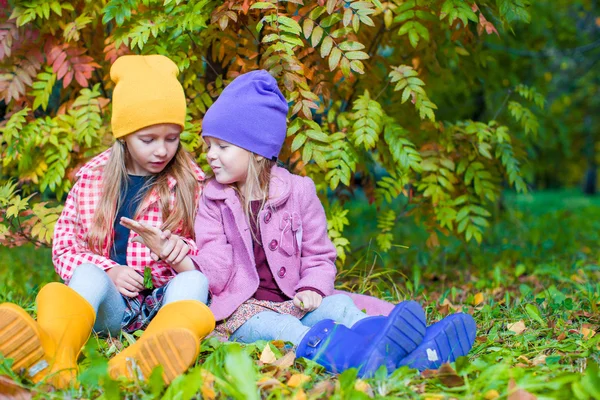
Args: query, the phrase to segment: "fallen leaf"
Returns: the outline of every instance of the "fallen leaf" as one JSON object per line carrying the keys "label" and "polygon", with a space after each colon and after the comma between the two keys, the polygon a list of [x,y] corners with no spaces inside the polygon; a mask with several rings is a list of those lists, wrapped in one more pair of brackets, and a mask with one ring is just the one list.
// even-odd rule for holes
{"label": "fallen leaf", "polygon": [[214,389],[214,384],[215,378],[213,374],[208,371],[203,369],[201,372],[202,381],[202,385],[201,390],[202,398],[210,400],[214,400],[216,397],[216,393]]}
{"label": "fallen leaf", "polygon": [[319,382],[308,392],[309,397],[314,398],[330,398],[335,390],[335,385],[330,379]]}
{"label": "fallen leaf", "polygon": [[592,338],[596,333],[597,332],[589,328],[583,327],[581,330],[582,335],[583,333],[583,338],[587,340],[588,339]]}
{"label": "fallen leaf", "polygon": [[439,305],[437,309],[439,313],[443,316],[447,316],[449,314],[450,310],[450,308],[448,304],[442,304],[444,305]]}
{"label": "fallen leaf", "polygon": [[267,343],[264,348],[259,359],[259,360],[265,364],[271,364],[277,360],[276,356],[275,355],[271,349],[269,344]]}
{"label": "fallen leaf", "polygon": [[271,377],[262,377],[257,383],[258,388],[264,390],[271,390],[276,387],[282,386],[282,383],[278,380]]}
{"label": "fallen leaf", "polygon": [[456,371],[448,363],[444,363],[438,370],[438,378],[445,386],[450,388],[464,386],[464,379],[458,375]]}
{"label": "fallen leaf", "polygon": [[365,381],[361,379],[357,379],[355,382],[354,389],[358,391],[362,392],[372,397],[374,396],[374,393],[370,385]]}
{"label": "fallen leaf", "polygon": [[282,340],[275,340],[271,342],[275,347],[279,349],[283,349],[284,348],[286,343]]}
{"label": "fallen leaf", "polygon": [[290,351],[287,353],[279,359],[272,363],[273,366],[277,366],[281,369],[286,369],[292,366],[293,365],[296,358],[295,352],[294,351]]}
{"label": "fallen leaf", "polygon": [[527,329],[523,321],[522,320],[512,324],[508,324],[507,328],[516,334],[520,334]]}
{"label": "fallen leaf", "polygon": [[531,362],[533,366],[536,366],[540,365],[545,364],[547,356],[544,354],[540,354],[536,356]]}
{"label": "fallen leaf", "polygon": [[15,400],[30,400],[32,397],[30,391],[20,386],[15,382],[8,376],[4,375],[0,375],[0,399]]}
{"label": "fallen leaf", "polygon": [[479,292],[474,297],[472,304],[474,306],[476,306],[480,304],[484,301],[484,297],[483,293]]}
{"label": "fallen leaf", "polygon": [[561,341],[565,339],[566,337],[566,335],[563,331],[557,338],[558,341]]}
{"label": "fallen leaf", "polygon": [[531,363],[529,359],[525,356],[524,355],[520,355],[517,359],[517,361],[521,361],[525,363],[525,364],[529,364]]}
{"label": "fallen leaf", "polygon": [[457,306],[453,304],[446,298],[442,303],[442,305],[448,305],[451,310],[456,311],[460,311],[463,309],[459,306]]}
{"label": "fallen leaf", "polygon": [[299,389],[292,398],[296,400],[306,400],[307,398],[307,396],[303,389]]}
{"label": "fallen leaf", "polygon": [[536,396],[530,393],[523,389],[516,386],[514,379],[510,379],[508,386],[508,390],[509,394],[508,396],[508,400],[536,400],[537,398]]}
{"label": "fallen leaf", "polygon": [[488,390],[484,395],[484,398],[487,400],[493,400],[499,397],[500,397],[500,395],[498,391],[493,389],[492,390]]}
{"label": "fallen leaf", "polygon": [[424,379],[428,379],[437,376],[438,370],[426,369],[421,374]]}
{"label": "fallen leaf", "polygon": [[303,374],[296,374],[292,375],[287,383],[287,386],[292,387],[297,387],[311,380],[311,377],[307,375]]}

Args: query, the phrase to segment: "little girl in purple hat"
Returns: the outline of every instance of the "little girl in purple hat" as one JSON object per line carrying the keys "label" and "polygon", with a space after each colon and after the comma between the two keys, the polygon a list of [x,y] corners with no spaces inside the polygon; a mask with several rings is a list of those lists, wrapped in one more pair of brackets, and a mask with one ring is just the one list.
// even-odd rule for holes
{"label": "little girl in purple hat", "polygon": [[387,316],[369,316],[361,311],[360,297],[334,292],[336,249],[328,237],[326,216],[311,179],[293,174],[275,164],[286,136],[288,106],[274,79],[267,71],[259,70],[241,75],[231,82],[206,114],[203,122],[202,135],[208,146],[207,158],[215,175],[203,191],[195,226],[198,254],[190,258],[208,279],[212,301],[210,307],[218,323],[216,330],[232,340],[248,343],[260,340],[285,340],[297,346],[297,356],[314,360],[333,373],[356,367],[360,376],[370,376],[383,365],[390,372],[404,364],[419,369],[433,368],[467,354],[475,338],[475,323],[469,314],[455,314],[427,328],[424,311],[415,301],[405,301],[395,306]]}

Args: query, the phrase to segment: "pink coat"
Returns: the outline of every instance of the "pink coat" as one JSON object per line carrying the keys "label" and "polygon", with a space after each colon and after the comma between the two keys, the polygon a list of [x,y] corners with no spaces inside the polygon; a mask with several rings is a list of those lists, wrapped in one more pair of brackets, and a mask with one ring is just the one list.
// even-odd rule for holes
{"label": "pink coat", "polygon": [[[300,288],[314,288],[327,295],[334,294],[336,249],[327,235],[327,222],[323,207],[316,193],[315,185],[310,178],[294,175],[279,167],[273,167],[269,199],[259,216],[260,232],[268,263],[279,288],[291,299]],[[255,263],[250,229],[240,201],[231,187],[220,184],[214,178],[204,187],[195,224],[196,242],[199,254],[190,257],[207,277],[212,298],[211,309],[218,321],[227,318],[242,304],[253,296],[259,285],[259,278]],[[359,308],[364,309],[371,314],[388,314],[393,305],[378,299],[343,292],[352,297]]]}

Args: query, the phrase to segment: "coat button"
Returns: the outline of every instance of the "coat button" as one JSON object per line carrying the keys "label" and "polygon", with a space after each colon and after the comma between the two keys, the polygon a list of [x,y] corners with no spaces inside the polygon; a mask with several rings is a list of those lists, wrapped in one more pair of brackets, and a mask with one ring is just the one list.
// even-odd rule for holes
{"label": "coat button", "polygon": [[285,267],[281,267],[279,270],[278,274],[280,278],[283,278],[286,274],[286,269]]}
{"label": "coat button", "polygon": [[272,217],[272,215],[271,211],[267,211],[264,216],[264,221],[265,223],[269,223]]}
{"label": "coat button", "polygon": [[278,241],[274,239],[270,242],[269,247],[269,249],[273,251],[275,251],[278,247]]}

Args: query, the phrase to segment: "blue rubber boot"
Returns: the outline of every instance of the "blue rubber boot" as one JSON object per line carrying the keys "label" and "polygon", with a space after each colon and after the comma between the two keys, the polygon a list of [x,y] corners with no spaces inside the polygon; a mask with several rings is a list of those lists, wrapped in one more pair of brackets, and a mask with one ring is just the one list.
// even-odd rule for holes
{"label": "blue rubber boot", "polygon": [[337,324],[332,320],[324,320],[312,327],[299,344],[296,352],[297,356],[313,360],[325,367],[328,372],[339,373],[350,368],[357,368],[360,377],[369,377],[383,365],[391,372],[396,368],[397,363],[415,349],[422,342],[425,332],[425,315],[419,304],[410,300],[397,305],[388,317],[370,317],[363,320],[361,326],[369,326],[369,321],[377,323],[378,331],[374,334],[366,335],[343,325]]}
{"label": "blue rubber boot", "polygon": [[474,343],[476,335],[476,325],[474,320],[469,314],[458,313],[449,316],[434,324],[427,328],[424,340],[419,346],[400,362],[398,366],[408,365],[410,367],[423,371],[427,369],[437,369],[444,363],[454,362],[458,357],[467,355],[472,347]]}

